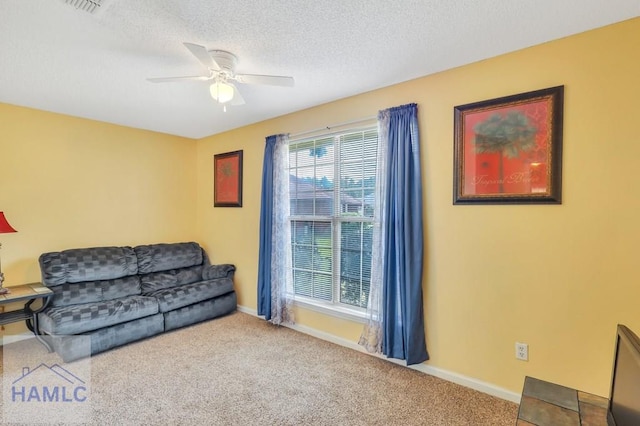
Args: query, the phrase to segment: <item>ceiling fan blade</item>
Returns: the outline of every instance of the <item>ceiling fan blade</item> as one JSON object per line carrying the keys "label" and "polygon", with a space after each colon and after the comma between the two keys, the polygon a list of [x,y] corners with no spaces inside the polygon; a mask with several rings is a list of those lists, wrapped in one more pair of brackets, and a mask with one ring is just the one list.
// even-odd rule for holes
{"label": "ceiling fan blade", "polygon": [[204,81],[209,80],[213,77],[203,76],[183,76],[179,77],[167,77],[151,78],[147,78],[148,82],[159,83],[169,82],[192,81]]}
{"label": "ceiling fan blade", "polygon": [[247,84],[254,84],[269,85],[290,87],[294,87],[294,81],[293,77],[283,76],[262,75],[244,74],[236,74],[234,79],[240,83]]}
{"label": "ceiling fan blade", "polygon": [[183,42],[184,46],[208,69],[212,69],[217,71],[221,70],[219,66],[212,58],[207,49],[203,46],[191,43]]}
{"label": "ceiling fan blade", "polygon": [[232,86],[234,91],[234,95],[231,101],[230,100],[230,104],[236,106],[245,104],[245,101],[237,87],[235,85],[228,83]]}

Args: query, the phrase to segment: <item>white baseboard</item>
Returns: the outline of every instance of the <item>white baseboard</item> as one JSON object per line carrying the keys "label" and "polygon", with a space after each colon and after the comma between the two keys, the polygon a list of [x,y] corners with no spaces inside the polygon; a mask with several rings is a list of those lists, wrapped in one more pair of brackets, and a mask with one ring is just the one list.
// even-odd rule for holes
{"label": "white baseboard", "polygon": [[[519,404],[521,395],[519,394],[483,381],[422,363],[422,364],[407,366],[410,368],[442,379],[509,401]],[[367,350],[355,342],[306,326],[295,324],[287,327],[295,330],[315,337],[330,342],[391,362],[401,366],[407,367],[404,362],[399,360],[387,358],[381,355],[369,353]],[[238,311],[252,315],[257,317],[257,310],[241,306],[237,306]]]}
{"label": "white baseboard", "polygon": [[9,344],[36,337],[31,333],[29,333],[25,332],[25,333],[14,335],[4,335],[0,337],[0,346],[4,346],[5,344]]}

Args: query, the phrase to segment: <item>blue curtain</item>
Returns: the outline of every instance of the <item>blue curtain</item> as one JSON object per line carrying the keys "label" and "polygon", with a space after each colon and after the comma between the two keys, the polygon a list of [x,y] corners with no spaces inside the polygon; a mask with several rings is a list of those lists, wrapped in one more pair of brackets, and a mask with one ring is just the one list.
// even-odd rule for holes
{"label": "blue curtain", "polygon": [[273,135],[266,138],[266,143],[263,164],[262,189],[262,193],[260,217],[260,233],[258,275],[258,315],[264,316],[267,321],[271,320],[271,315],[272,311],[271,304],[271,279],[272,251],[273,237],[272,233],[274,214],[274,190],[273,185],[274,175],[273,170],[274,158],[277,136]]}
{"label": "blue curtain", "polygon": [[258,277],[258,314],[264,316],[266,320],[276,325],[287,324],[293,324],[292,297],[291,250],[291,232],[289,219],[290,213],[288,151],[288,135],[281,134],[267,137],[266,141],[263,170],[260,230]]}
{"label": "blue curtain", "polygon": [[406,360],[408,365],[420,363],[429,359],[426,346],[423,310],[422,276],[423,272],[423,230],[422,187],[417,115],[417,104],[408,104],[379,112],[379,120],[389,120],[381,128],[388,132],[388,149],[386,183],[386,201],[383,205],[386,219],[382,229],[384,249],[382,281],[382,295],[383,311],[382,318],[383,334],[382,352],[389,357]]}

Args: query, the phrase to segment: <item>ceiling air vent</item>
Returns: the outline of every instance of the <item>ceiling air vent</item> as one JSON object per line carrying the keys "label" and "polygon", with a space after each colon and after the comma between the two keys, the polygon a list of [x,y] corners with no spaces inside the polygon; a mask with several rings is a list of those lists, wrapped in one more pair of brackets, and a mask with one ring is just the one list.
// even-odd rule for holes
{"label": "ceiling air vent", "polygon": [[90,13],[94,13],[98,11],[101,6],[104,2],[103,0],[62,0],[67,4],[72,6],[79,10],[81,10]]}

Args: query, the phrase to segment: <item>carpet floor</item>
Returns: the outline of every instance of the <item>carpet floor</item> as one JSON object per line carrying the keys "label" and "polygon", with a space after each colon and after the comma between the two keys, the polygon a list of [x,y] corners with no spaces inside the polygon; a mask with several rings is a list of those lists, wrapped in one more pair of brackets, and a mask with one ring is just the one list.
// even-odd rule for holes
{"label": "carpet floor", "polygon": [[[94,425],[443,425],[513,425],[517,416],[518,405],[407,368],[282,327],[276,327],[247,314],[237,312],[228,316],[164,334],[96,355],[86,362],[90,362],[89,415],[82,422]],[[3,350],[19,355],[23,363],[52,365],[58,363],[73,371],[75,363],[64,364],[56,354],[49,354],[34,338],[9,345]],[[6,405],[6,385],[2,405]]]}

